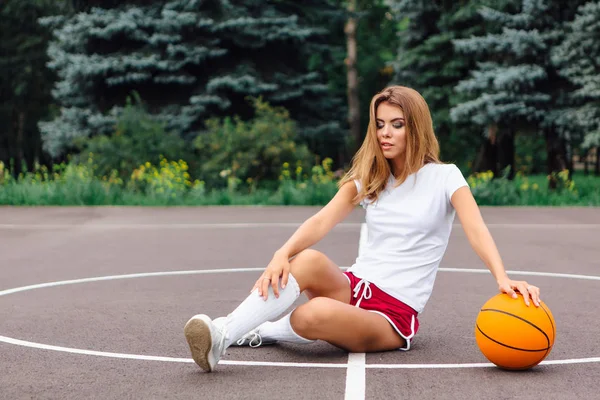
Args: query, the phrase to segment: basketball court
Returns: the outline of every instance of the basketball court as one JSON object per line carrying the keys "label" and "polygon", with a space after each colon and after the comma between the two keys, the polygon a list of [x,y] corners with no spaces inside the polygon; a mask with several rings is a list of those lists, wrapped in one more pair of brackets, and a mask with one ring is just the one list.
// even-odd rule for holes
{"label": "basketball court", "polygon": [[[513,279],[526,280],[542,288],[542,298],[555,316],[557,335],[553,350],[542,364],[525,372],[503,371],[488,363],[475,344],[474,325],[480,306],[498,291],[494,281],[468,243],[457,219],[430,301],[420,317],[421,326],[410,352],[349,354],[322,341],[307,346],[282,344],[259,348],[230,348],[213,374],[204,373],[192,362],[183,333],[184,323],[194,314],[205,313],[213,317],[225,315],[244,299],[272,254],[317,207],[93,208],[0,208],[0,399],[269,399],[466,399],[595,399],[600,389],[600,295],[600,210],[591,208],[483,208],[484,217],[498,245],[506,267]],[[316,246],[342,267],[351,266],[359,250],[364,212],[358,209]]]}

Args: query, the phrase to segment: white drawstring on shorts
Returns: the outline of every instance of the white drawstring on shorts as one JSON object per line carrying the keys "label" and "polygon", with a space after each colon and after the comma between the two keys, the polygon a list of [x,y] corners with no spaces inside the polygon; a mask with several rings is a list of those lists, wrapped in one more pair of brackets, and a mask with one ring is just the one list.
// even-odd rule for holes
{"label": "white drawstring on shorts", "polygon": [[[355,298],[359,298],[355,306],[358,308],[363,298],[364,299],[370,299],[372,295],[372,292],[370,286],[370,282],[366,281],[365,279],[361,279],[358,283],[354,289],[353,293],[354,293],[353,297]],[[361,294],[361,288],[363,289]]]}

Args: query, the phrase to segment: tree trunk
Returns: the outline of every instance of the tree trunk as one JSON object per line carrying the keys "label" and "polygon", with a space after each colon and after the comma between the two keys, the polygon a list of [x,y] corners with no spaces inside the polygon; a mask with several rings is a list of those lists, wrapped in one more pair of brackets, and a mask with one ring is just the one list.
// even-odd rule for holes
{"label": "tree trunk", "polygon": [[498,173],[497,158],[497,146],[496,142],[497,126],[491,124],[488,128],[488,137],[486,138],[481,146],[473,166],[473,172],[481,172],[492,171],[495,177]]}
{"label": "tree trunk", "polygon": [[499,171],[502,175],[505,169],[509,167],[507,178],[511,180],[514,178],[515,174],[516,165],[515,160],[515,135],[513,130],[508,130],[498,135],[498,157]]}
{"label": "tree trunk", "polygon": [[25,112],[18,112],[18,123],[17,130],[16,147],[19,170],[23,171],[23,167],[26,162],[24,149],[26,145],[24,138]]}
{"label": "tree trunk", "polygon": [[347,56],[345,61],[347,69],[347,87],[348,109],[348,119],[351,137],[354,142],[354,148],[356,149],[360,146],[362,138],[360,127],[360,115],[358,85],[358,72],[356,67],[357,53],[357,42],[356,38],[357,18],[352,14],[356,12],[357,4],[356,0],[348,0],[348,11],[351,14],[346,23],[344,31],[346,35],[347,47]]}
{"label": "tree trunk", "polygon": [[556,173],[568,168],[565,141],[558,136],[555,131],[549,130],[546,133],[547,165],[547,171],[549,178],[549,189],[556,189],[557,185],[556,177],[551,174]]}
{"label": "tree trunk", "polygon": [[584,166],[584,175],[589,175],[589,165],[590,149],[588,148],[585,152],[582,158],[582,159]]}
{"label": "tree trunk", "polygon": [[600,176],[600,147],[596,147],[596,157],[595,170],[595,174],[596,176]]}

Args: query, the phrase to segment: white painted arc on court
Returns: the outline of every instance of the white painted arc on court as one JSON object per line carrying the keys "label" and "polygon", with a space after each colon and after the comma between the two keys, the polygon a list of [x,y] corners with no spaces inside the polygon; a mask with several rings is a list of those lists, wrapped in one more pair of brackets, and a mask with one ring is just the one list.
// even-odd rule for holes
{"label": "white painted arc on court", "polygon": [[[140,273],[95,277],[43,283],[8,289],[0,291],[0,296],[8,295],[14,293],[31,290],[66,285],[112,280],[168,276],[185,275],[208,274],[251,272],[259,272],[264,270],[264,268],[232,268],[228,269],[189,270]],[[570,279],[591,280],[600,280],[600,276],[543,272],[529,271],[509,271],[506,272],[512,275],[535,276],[539,276]],[[485,269],[445,268],[439,268],[439,272],[454,272],[475,273],[490,274],[489,270]],[[340,267],[346,269],[349,267]]]}
{"label": "white painted arc on court", "polygon": [[[0,297],[14,293],[42,288],[61,286],[72,284],[123,279],[164,276],[237,272],[254,272],[261,271],[265,268],[239,268],[237,269],[223,269],[201,270],[174,271],[143,273],[98,277],[51,282],[21,287],[0,291]],[[194,362],[190,359],[105,352],[56,346],[20,340],[0,335],[0,342],[27,347],[77,354],[127,359],[172,362]],[[447,363],[445,364],[366,364],[365,369],[431,369],[494,367],[492,363]],[[220,363],[227,365],[281,366],[296,367],[333,368],[348,368],[348,363],[337,364],[321,363],[289,363],[222,360]],[[534,271],[506,271],[510,274],[519,275],[542,276],[560,278],[590,280],[600,280],[600,276],[540,272]],[[558,365],[592,363],[600,363],[600,357],[589,357],[587,358],[543,361],[540,365]],[[438,268],[444,272],[483,273],[490,273],[484,269]]]}
{"label": "white painted arc on court", "polygon": [[[57,346],[21,340],[3,336],[0,336],[0,342],[31,348],[69,353],[74,354],[87,355],[111,358],[147,361],[173,362],[180,363],[194,363],[193,359],[161,356],[153,356],[111,352],[98,351]],[[467,368],[484,368],[495,367],[495,365],[490,363],[442,363],[438,364],[365,364],[363,368],[370,369],[444,369]],[[225,365],[235,365],[277,367],[320,368],[348,368],[349,363],[306,363],[284,362],[220,360],[219,363]],[[562,365],[571,364],[594,363],[600,362],[600,357],[592,357],[588,358],[543,361],[540,365]]]}

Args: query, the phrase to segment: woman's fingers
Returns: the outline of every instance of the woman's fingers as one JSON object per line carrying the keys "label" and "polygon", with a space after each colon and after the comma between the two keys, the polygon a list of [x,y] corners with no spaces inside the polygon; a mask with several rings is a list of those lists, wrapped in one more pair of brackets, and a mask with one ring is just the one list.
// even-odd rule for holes
{"label": "woman's fingers", "polygon": [[262,296],[265,301],[267,300],[268,296],[268,289],[270,284],[271,278],[268,276],[266,275],[262,278],[262,282],[260,283],[261,287],[260,295]]}
{"label": "woman's fingers", "polygon": [[252,288],[251,292],[258,288],[258,294],[266,300],[267,300],[269,291],[269,286],[271,286],[274,294],[277,299],[280,294],[280,290],[279,283],[281,277],[281,289],[283,290],[286,286],[288,282],[289,276],[289,267],[284,265],[280,271],[274,271],[267,268],[256,282]]}
{"label": "woman's fingers", "polygon": [[505,293],[514,298],[518,297],[516,293],[519,292],[523,297],[525,303],[528,307],[532,300],[535,306],[540,306],[540,289],[536,286],[531,285],[524,281],[515,281],[509,280],[501,283],[500,286],[500,290]]}
{"label": "woman's fingers", "polygon": [[274,274],[272,276],[271,274],[270,283],[272,288],[276,299],[277,298],[279,297],[279,276]]}
{"label": "woman's fingers", "polygon": [[530,294],[528,290],[527,291],[527,286],[526,282],[520,282],[516,284],[516,288],[522,295],[526,305],[529,306],[530,304]]}
{"label": "woman's fingers", "polygon": [[540,295],[540,288],[532,285],[528,285],[527,288],[531,296],[532,300],[536,306],[540,306],[540,300],[541,302]]}
{"label": "woman's fingers", "polygon": [[281,282],[281,289],[285,289],[286,285],[287,287],[289,273],[289,269],[284,269],[282,273]]}

